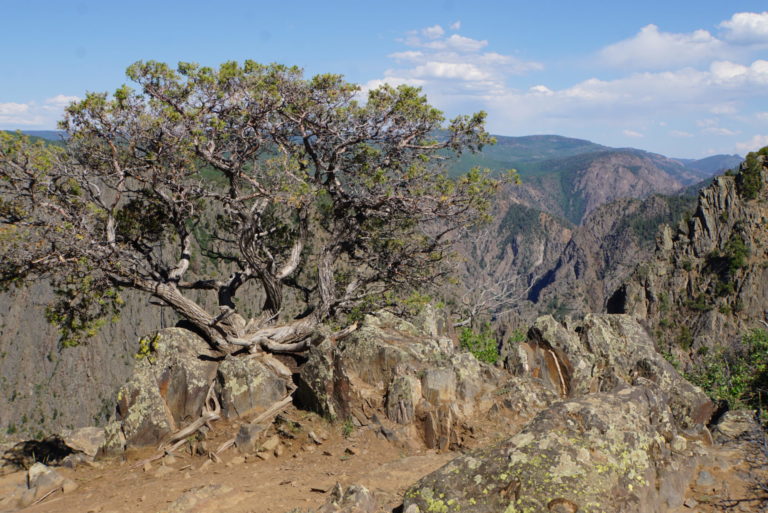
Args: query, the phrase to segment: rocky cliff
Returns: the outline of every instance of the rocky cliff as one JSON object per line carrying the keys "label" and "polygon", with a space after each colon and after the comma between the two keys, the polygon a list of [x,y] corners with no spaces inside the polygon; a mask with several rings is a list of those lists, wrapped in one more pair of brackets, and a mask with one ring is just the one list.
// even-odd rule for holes
{"label": "rocky cliff", "polygon": [[177,318],[169,312],[147,303],[147,298],[129,293],[125,295],[126,305],[119,319],[106,325],[85,347],[60,348],[57,329],[45,321],[45,306],[52,296],[50,288],[44,283],[37,283],[32,286],[0,295],[0,439],[38,436],[66,428],[101,424],[114,414],[114,397],[117,390],[129,377],[133,369],[139,338],[163,326],[173,325]]}
{"label": "rocky cliff", "polygon": [[641,318],[654,330],[662,345],[682,357],[691,357],[723,343],[732,343],[750,328],[763,327],[768,303],[768,193],[765,185],[768,181],[765,152],[764,148],[759,154],[752,154],[737,172],[718,177],[700,193],[695,213],[674,227],[665,227],[661,233],[654,257],[646,263],[640,265],[631,278],[612,295],[607,304],[608,311],[632,314]]}

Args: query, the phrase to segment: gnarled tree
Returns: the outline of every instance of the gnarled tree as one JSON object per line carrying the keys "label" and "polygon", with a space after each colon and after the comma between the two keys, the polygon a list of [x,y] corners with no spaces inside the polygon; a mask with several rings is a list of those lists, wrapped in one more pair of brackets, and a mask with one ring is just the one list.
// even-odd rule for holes
{"label": "gnarled tree", "polygon": [[[444,273],[452,233],[478,221],[498,183],[476,170],[454,181],[446,176],[440,163],[452,154],[476,150],[491,139],[483,129],[484,113],[456,118],[445,126],[443,117],[416,88],[381,86],[361,99],[360,88],[333,74],[305,79],[297,68],[246,62],[242,66],[229,61],[216,69],[181,63],[176,70],[157,62],[137,62],[127,72],[140,88],[121,87],[113,95],[91,94],[68,108],[61,126],[67,133],[65,148],[42,146],[19,136],[3,136],[0,151],[0,242],[2,278],[6,284],[42,276],[54,279],[61,299],[49,309],[49,316],[61,326],[65,342],[73,343],[119,307],[119,288],[143,290],[176,310],[220,349],[247,347],[272,351],[298,351],[307,347],[307,339],[321,322],[391,302],[392,294],[430,282]],[[234,299],[248,281],[260,284],[265,300],[254,317],[246,321]],[[195,258],[212,258],[225,263],[232,274],[205,276],[189,270]],[[305,304],[302,313],[284,319],[283,296],[288,289]],[[194,289],[215,293],[217,307],[210,312],[195,298]]]}

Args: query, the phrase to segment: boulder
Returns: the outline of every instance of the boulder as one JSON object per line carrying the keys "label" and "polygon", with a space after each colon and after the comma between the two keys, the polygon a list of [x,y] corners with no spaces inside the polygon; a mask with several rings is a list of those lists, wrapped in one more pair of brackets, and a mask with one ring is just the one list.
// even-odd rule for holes
{"label": "boulder", "polygon": [[225,358],[212,350],[201,337],[183,328],[168,328],[157,333],[156,342],[137,364],[130,381],[119,390],[117,403],[118,422],[105,428],[106,439],[101,452],[106,454],[118,452],[125,448],[158,445],[171,434],[199,418],[212,386],[220,404],[222,417],[230,419],[265,409],[288,394],[284,367],[263,355],[242,355]]}
{"label": "boulder", "polygon": [[234,357],[226,359],[219,365],[217,374],[223,417],[228,419],[240,417],[250,413],[259,413],[286,396],[288,392],[285,380],[280,377],[269,367],[253,356],[249,357]]}
{"label": "boulder", "polygon": [[117,412],[126,447],[137,447],[158,444],[167,436],[200,416],[207,393],[215,377],[218,364],[216,356],[205,341],[193,332],[180,328],[167,328],[157,334],[155,347],[136,364],[131,380],[118,391]]}
{"label": "boulder", "polygon": [[563,325],[550,316],[544,316],[537,319],[528,334],[528,340],[512,348],[505,362],[505,366],[517,375],[527,375],[540,379],[551,388],[564,396],[571,397],[596,392],[609,391],[618,386],[625,386],[640,376],[654,382],[669,395],[671,408],[680,426],[684,428],[693,428],[709,421],[715,407],[702,390],[686,381],[655,349],[653,340],[642,325],[632,315],[588,314],[580,323],[570,326]]}
{"label": "boulder", "polygon": [[752,432],[760,432],[761,428],[759,424],[756,420],[756,412],[753,410],[731,410],[724,413],[713,428],[718,439],[724,441],[736,439]]}
{"label": "boulder", "polygon": [[105,441],[105,433],[103,428],[95,427],[91,426],[62,432],[59,436],[66,445],[76,452],[82,453],[91,458],[95,457],[100,447],[104,445]]}
{"label": "boulder", "polygon": [[351,485],[345,490],[337,483],[331,492],[328,501],[316,511],[319,513],[375,513],[377,511],[377,502],[373,493],[363,486],[359,485]]}
{"label": "boulder", "polygon": [[676,444],[678,429],[669,406],[669,398],[661,388],[647,379],[639,378],[637,386],[619,386],[609,393],[597,393],[556,403],[539,413],[523,430],[499,444],[460,456],[420,481],[406,492],[403,510],[411,512],[460,511],[464,513],[519,512],[595,512],[664,511],[682,505],[682,494],[674,491],[684,489],[693,474],[703,449],[698,443]]}
{"label": "boulder", "polygon": [[507,382],[508,374],[497,368],[479,361],[468,352],[459,352],[450,339],[437,337],[387,313],[366,316],[359,329],[337,343],[329,339],[311,348],[307,362],[301,369],[297,398],[301,404],[327,417],[352,420],[359,425],[375,425],[387,439],[408,443],[420,438],[430,447],[443,450],[461,445],[461,431],[471,420],[487,413],[500,400],[499,391]]}

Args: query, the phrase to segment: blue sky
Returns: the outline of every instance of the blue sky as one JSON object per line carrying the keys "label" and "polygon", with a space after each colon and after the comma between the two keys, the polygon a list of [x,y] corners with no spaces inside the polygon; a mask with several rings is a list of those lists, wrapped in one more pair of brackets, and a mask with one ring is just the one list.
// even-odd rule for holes
{"label": "blue sky", "polygon": [[309,74],[334,72],[369,89],[383,82],[418,84],[433,103],[451,116],[483,109],[489,112],[488,127],[493,133],[512,136],[551,133],[587,139],[611,146],[631,146],[679,157],[700,157],[716,153],[744,153],[768,144],[768,13],[765,2],[689,0],[632,2],[554,1],[465,1],[453,0],[281,2],[140,1],[122,2],[0,0],[0,46],[0,129],[53,129],[65,103],[90,91],[113,90],[126,81],[123,70],[135,60],[191,61],[214,66],[224,61],[249,59],[299,65]]}

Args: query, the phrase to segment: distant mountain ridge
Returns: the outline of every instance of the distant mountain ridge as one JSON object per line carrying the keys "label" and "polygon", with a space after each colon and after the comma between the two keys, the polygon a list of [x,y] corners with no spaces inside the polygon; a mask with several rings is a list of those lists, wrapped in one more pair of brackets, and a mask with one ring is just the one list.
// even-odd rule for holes
{"label": "distant mountain ridge", "polygon": [[[742,159],[737,155],[715,155],[700,159],[678,159],[634,148],[612,148],[586,140],[555,135],[532,135],[520,137],[496,136],[496,144],[487,146],[479,153],[465,153],[458,159],[449,163],[449,174],[459,176],[477,165],[499,173],[513,168],[518,170],[523,184],[508,191],[512,201],[580,225],[588,215],[602,205],[621,199],[642,199],[654,194],[677,194],[724,171],[738,166]],[[61,131],[24,131],[29,135],[52,141],[61,141],[65,134]]]}

